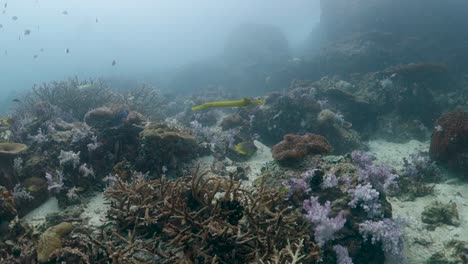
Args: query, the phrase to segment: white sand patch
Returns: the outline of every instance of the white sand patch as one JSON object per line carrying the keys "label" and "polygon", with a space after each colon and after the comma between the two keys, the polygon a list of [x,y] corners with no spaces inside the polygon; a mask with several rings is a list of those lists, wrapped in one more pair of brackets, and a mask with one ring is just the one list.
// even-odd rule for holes
{"label": "white sand patch", "polygon": [[201,172],[210,171],[212,165],[214,161],[214,157],[211,155],[207,155],[209,156],[204,156],[197,159],[196,163],[199,164],[199,168]]}
{"label": "white sand patch", "polygon": [[109,208],[109,204],[106,201],[103,193],[99,193],[89,200],[89,202],[85,205],[84,212],[79,216],[88,220],[87,224],[91,227],[99,227],[103,225],[106,221],[106,214]]}
{"label": "white sand patch", "polygon": [[244,182],[243,181],[243,185],[248,186],[252,186],[253,182],[261,175],[261,170],[266,164],[267,163],[271,161],[272,159],[271,149],[267,146],[260,142],[255,140],[254,143],[257,148],[258,148],[255,154],[247,161],[242,164],[244,164],[250,167],[250,171],[248,175],[247,174],[248,180]]}
{"label": "white sand patch", "polygon": [[51,197],[44,203],[40,206],[33,210],[23,217],[24,220],[31,226],[35,228],[36,228],[44,223],[46,215],[50,213],[59,212],[60,210],[58,205],[58,201],[55,197]]}
{"label": "white sand patch", "polygon": [[[394,198],[390,199],[393,211],[393,217],[401,216],[412,220],[410,224],[405,230],[406,236],[405,240],[406,252],[408,263],[426,263],[433,253],[446,251],[445,248],[446,243],[454,239],[467,241],[468,237],[468,185],[442,184],[436,186],[436,195],[418,198],[414,201],[409,201],[403,202]],[[434,231],[430,231],[425,228],[425,224],[421,220],[421,214],[426,206],[434,201],[438,201],[444,203],[455,202],[458,210],[461,224],[457,227],[449,225],[444,225],[437,227]]]}
{"label": "white sand patch", "polygon": [[[418,198],[414,201],[401,201],[396,198],[389,198],[393,211],[393,217],[403,217],[410,220],[409,226],[405,229],[405,254],[407,258],[407,262],[411,264],[426,263],[432,254],[445,251],[446,243],[453,239],[464,240],[468,240],[468,185],[453,179],[440,184],[436,184],[434,195]],[[429,143],[412,140],[404,144],[392,143],[381,140],[378,140],[369,142],[370,151],[374,154],[379,162],[385,163],[398,169],[402,167],[403,158],[408,156],[413,153],[420,151],[428,151],[429,147]],[[444,203],[455,202],[458,210],[461,224],[457,227],[448,225],[443,225],[432,231],[425,228],[425,224],[421,220],[421,214],[425,206],[429,205],[434,201],[438,201]]]}
{"label": "white sand patch", "polygon": [[368,141],[369,151],[373,153],[376,157],[378,162],[383,162],[392,167],[399,169],[403,166],[403,157],[410,157],[410,154],[429,150],[429,142],[421,142],[416,140],[412,140],[406,143],[396,143],[390,142],[383,140]]}

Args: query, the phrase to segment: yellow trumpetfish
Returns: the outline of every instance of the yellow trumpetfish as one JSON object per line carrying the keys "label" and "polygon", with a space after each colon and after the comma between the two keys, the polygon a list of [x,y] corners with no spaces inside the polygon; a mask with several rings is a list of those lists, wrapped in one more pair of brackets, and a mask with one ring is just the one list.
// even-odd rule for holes
{"label": "yellow trumpetfish", "polygon": [[192,111],[197,111],[210,108],[232,107],[243,107],[255,104],[259,105],[264,104],[264,100],[259,100],[247,98],[242,98],[244,99],[237,100],[217,101],[209,102],[193,107],[192,106]]}

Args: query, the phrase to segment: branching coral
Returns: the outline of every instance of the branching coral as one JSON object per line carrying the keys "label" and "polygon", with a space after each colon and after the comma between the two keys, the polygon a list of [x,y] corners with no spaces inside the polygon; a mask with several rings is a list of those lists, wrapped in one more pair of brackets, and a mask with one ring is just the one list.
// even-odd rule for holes
{"label": "branching coral", "polygon": [[142,84],[121,94],[119,98],[119,102],[127,107],[144,115],[154,121],[158,121],[164,119],[164,115],[161,111],[161,106],[166,103],[160,91],[148,85]]}
{"label": "branching coral", "polygon": [[[304,238],[303,244],[294,255],[300,256],[305,261],[313,261],[318,259],[319,251],[309,239],[307,224],[301,220],[300,214],[284,204],[284,197],[275,191],[265,189],[261,186],[255,193],[241,188],[239,183],[231,179],[209,178],[196,171],[193,177],[184,177],[171,181],[162,179],[149,181],[139,178],[130,183],[118,180],[113,187],[107,190],[106,195],[112,201],[108,217],[115,221],[120,230],[131,230],[131,241],[139,241],[143,243],[126,249],[121,246],[101,245],[109,253],[109,258],[120,257],[125,258],[133,254],[136,248],[143,249],[165,260],[161,263],[188,262],[196,261],[204,263],[245,263],[271,260],[287,247],[286,239]],[[122,240],[116,231],[105,241]],[[140,241],[144,237],[152,237],[155,242],[147,243]],[[123,244],[132,246],[132,242]]]}

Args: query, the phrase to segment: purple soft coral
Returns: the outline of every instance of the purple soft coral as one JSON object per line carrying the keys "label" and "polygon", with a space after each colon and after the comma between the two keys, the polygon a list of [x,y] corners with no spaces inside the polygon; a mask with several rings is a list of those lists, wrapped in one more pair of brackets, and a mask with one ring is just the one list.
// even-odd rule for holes
{"label": "purple soft coral", "polygon": [[368,216],[372,218],[382,216],[381,204],[379,202],[379,192],[372,188],[372,187],[369,183],[364,185],[359,184],[356,188],[349,189],[348,191],[352,196],[352,200],[347,204],[352,208],[356,208],[358,205],[367,212]]}
{"label": "purple soft coral", "polygon": [[371,243],[374,244],[381,241],[383,251],[385,252],[386,259],[392,263],[405,263],[405,259],[403,253],[404,244],[403,243],[403,234],[402,227],[407,224],[405,220],[401,219],[389,219],[387,218],[383,220],[374,222],[372,221],[366,221],[363,223],[359,224],[359,231],[362,235],[365,241],[371,236]]}
{"label": "purple soft coral", "polygon": [[397,180],[399,176],[393,173],[392,169],[390,167],[383,165],[376,165],[372,162],[376,159],[368,153],[360,151],[353,151],[351,155],[353,161],[359,168],[359,180],[364,183],[370,183],[377,190],[382,193],[387,193],[396,191],[398,189],[398,185]]}
{"label": "purple soft coral", "polygon": [[373,164],[373,162],[376,158],[369,153],[368,152],[358,151],[353,151],[351,154],[352,161],[359,167],[362,168],[369,166]]}
{"label": "purple soft coral", "polygon": [[314,232],[315,240],[321,247],[328,241],[334,239],[334,234],[343,227],[346,221],[343,215],[344,211],[340,211],[337,216],[333,218],[329,218],[328,216],[331,211],[331,206],[330,201],[327,201],[324,206],[320,205],[317,197],[311,196],[310,199],[304,201],[303,207],[306,212],[305,218],[310,221],[314,226]]}

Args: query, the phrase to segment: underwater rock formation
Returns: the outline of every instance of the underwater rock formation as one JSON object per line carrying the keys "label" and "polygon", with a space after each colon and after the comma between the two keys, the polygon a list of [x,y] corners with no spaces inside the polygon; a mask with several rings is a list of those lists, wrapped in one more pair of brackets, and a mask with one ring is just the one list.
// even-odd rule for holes
{"label": "underwater rock formation", "polygon": [[128,109],[122,106],[115,105],[111,107],[103,107],[97,108],[86,113],[84,120],[88,125],[94,128],[108,128],[117,127],[125,125],[141,125],[144,121],[144,117],[140,113],[128,110]]}
{"label": "underwater rock formation", "polygon": [[431,158],[446,165],[450,168],[463,173],[465,177],[468,177],[466,169],[468,165],[468,112],[461,110],[455,110],[457,111],[448,112],[442,115],[436,122],[436,124],[432,134],[430,149]]}
{"label": "underwater rock formation", "polygon": [[150,171],[159,173],[167,171],[170,174],[176,174],[176,169],[182,169],[180,165],[196,157],[199,149],[196,141],[193,137],[174,127],[171,127],[163,123],[150,123],[140,134],[140,138],[142,145],[138,158],[139,170],[144,171]]}
{"label": "underwater rock formation", "polygon": [[285,135],[283,141],[280,142],[272,147],[272,154],[273,158],[279,162],[286,163],[295,162],[300,161],[308,155],[315,154],[325,155],[329,154],[332,150],[332,148],[325,137],[308,133],[302,136],[290,134]]}
{"label": "underwater rock formation", "polygon": [[30,195],[31,195],[31,199],[24,200],[24,199],[18,202],[18,210],[20,215],[23,215],[42,204],[48,199],[49,195],[47,182],[44,178],[34,177],[30,177],[21,182],[21,186],[23,186],[25,191]]}
{"label": "underwater rock formation", "polygon": [[238,114],[232,114],[234,115],[230,115],[223,118],[222,121],[220,125],[222,129],[223,130],[227,130],[248,125],[248,124],[247,120],[245,120]]}
{"label": "underwater rock formation", "polygon": [[[382,70],[392,65],[405,64],[412,62],[419,62],[423,57],[425,61],[438,63],[442,62],[451,67],[462,68],[467,66],[466,60],[468,54],[462,45],[468,38],[468,34],[456,29],[468,26],[468,20],[463,10],[467,9],[468,5],[465,1],[453,0],[445,1],[443,6],[436,0],[415,0],[411,1],[399,0],[370,1],[362,0],[351,1],[337,0],[322,0],[320,24],[312,33],[307,44],[306,53],[309,58],[309,78],[319,78],[324,75],[362,73]],[[453,50],[459,51],[454,54]]]}

